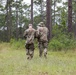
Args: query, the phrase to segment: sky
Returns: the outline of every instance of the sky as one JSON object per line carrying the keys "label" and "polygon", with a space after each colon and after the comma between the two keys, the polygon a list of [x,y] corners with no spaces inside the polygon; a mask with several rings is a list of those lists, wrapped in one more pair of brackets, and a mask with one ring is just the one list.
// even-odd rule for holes
{"label": "sky", "polygon": [[[24,2],[30,4],[31,2],[31,0],[24,0]],[[66,2],[68,0],[63,0],[61,1]],[[45,1],[47,0],[43,0]]]}
{"label": "sky", "polygon": [[31,4],[31,0],[24,0],[25,3]]}

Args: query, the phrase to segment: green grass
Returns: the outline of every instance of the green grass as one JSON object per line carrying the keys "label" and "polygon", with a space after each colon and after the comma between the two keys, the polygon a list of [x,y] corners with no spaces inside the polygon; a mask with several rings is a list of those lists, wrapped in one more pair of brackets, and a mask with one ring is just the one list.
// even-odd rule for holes
{"label": "green grass", "polygon": [[0,44],[0,75],[76,75],[76,51],[64,52],[65,51],[58,52],[54,52],[50,51],[49,50],[47,59],[43,58],[45,57],[39,58],[38,54],[38,50],[35,50],[34,58],[32,60],[28,60],[25,58],[27,58],[25,53],[25,49],[19,50],[11,50],[11,48],[9,44],[5,43],[6,44],[2,43],[4,44]]}

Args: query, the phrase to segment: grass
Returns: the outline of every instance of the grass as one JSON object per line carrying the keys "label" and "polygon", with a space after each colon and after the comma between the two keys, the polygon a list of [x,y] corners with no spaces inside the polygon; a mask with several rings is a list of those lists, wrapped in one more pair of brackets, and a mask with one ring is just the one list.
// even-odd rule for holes
{"label": "grass", "polygon": [[1,44],[0,45],[0,75],[76,75],[76,52],[74,51],[63,52],[65,51],[58,52],[54,52],[50,51],[48,53],[48,57],[47,59],[43,58],[45,57],[39,58],[38,54],[38,50],[35,50],[34,58],[31,60],[27,60],[26,58],[25,49],[19,50],[11,50],[11,48],[9,44],[5,43]]}

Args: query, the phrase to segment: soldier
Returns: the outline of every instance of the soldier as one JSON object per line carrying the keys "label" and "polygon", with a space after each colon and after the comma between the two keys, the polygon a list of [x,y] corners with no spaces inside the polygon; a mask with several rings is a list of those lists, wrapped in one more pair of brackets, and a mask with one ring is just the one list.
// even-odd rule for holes
{"label": "soldier", "polygon": [[24,35],[23,35],[25,39],[26,37],[26,45],[25,43],[26,51],[26,55],[28,56],[27,59],[29,59],[33,58],[34,50],[34,43],[35,33],[36,31],[33,27],[32,29],[32,24],[29,24],[29,28],[28,29],[24,31]]}
{"label": "soldier", "polygon": [[[41,58],[43,51],[44,51],[44,57],[46,57],[47,53],[48,40],[47,35],[48,37],[48,31],[47,26],[46,28],[43,22],[40,22],[38,25],[38,26],[37,30],[36,35],[38,39],[39,45],[39,55]],[[43,50],[43,49],[44,49],[44,50]]]}

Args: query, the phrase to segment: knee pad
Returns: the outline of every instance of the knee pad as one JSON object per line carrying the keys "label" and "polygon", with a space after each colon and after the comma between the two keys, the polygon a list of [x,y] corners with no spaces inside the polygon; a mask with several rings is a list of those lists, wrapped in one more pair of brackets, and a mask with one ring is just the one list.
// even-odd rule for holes
{"label": "knee pad", "polygon": [[44,53],[47,53],[47,48],[45,48],[44,51]]}
{"label": "knee pad", "polygon": [[34,51],[31,50],[29,51],[30,55],[33,55]]}

